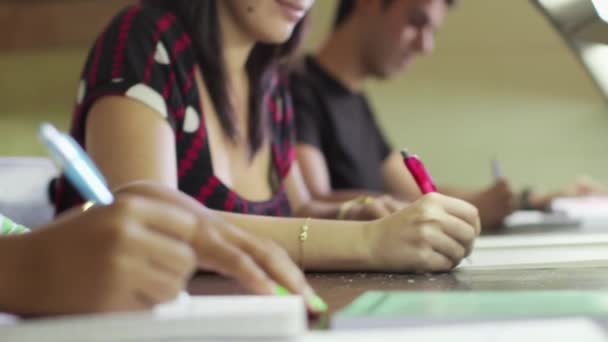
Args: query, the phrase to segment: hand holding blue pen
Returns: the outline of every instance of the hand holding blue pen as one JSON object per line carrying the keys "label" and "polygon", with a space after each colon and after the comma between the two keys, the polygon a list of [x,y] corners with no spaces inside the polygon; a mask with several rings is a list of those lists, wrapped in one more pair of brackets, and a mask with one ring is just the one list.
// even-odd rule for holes
{"label": "hand holding blue pen", "polygon": [[[114,201],[114,196],[107,186],[104,178],[91,159],[72,137],[60,132],[52,125],[48,123],[43,123],[40,128],[39,133],[41,139],[46,146],[53,160],[60,165],[65,175],[72,184],[86,200],[90,201],[94,205],[111,205]],[[178,299],[182,301],[189,299],[187,292],[181,292]]]}

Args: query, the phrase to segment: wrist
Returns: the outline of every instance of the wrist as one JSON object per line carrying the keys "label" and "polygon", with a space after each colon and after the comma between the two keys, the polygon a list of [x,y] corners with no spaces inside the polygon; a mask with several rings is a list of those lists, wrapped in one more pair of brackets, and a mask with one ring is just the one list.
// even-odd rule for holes
{"label": "wrist", "polygon": [[[371,270],[371,252],[368,232],[372,231],[371,226],[371,222],[353,222],[321,221],[312,219],[309,223],[309,227],[307,239],[304,245],[305,270],[326,271],[354,271]],[[298,233],[301,234],[301,227]]]}
{"label": "wrist", "polygon": [[551,202],[553,195],[542,193],[535,191],[531,188],[525,188],[520,195],[520,199],[519,208],[525,210],[543,210],[541,211],[549,210]]}
{"label": "wrist", "polygon": [[358,231],[355,242],[357,243],[356,251],[361,262],[361,269],[373,271],[378,269],[378,263],[375,256],[375,247],[378,245],[377,240],[377,234],[381,229],[380,224],[381,220],[377,220],[361,222]]}

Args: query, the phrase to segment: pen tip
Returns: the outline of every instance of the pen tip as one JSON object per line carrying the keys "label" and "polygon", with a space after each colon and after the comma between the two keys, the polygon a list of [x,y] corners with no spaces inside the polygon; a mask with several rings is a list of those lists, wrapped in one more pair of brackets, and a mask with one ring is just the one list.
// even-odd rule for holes
{"label": "pen tip", "polygon": [[402,157],[405,158],[409,158],[410,156],[410,154],[408,150],[406,149],[402,149],[401,152]]}

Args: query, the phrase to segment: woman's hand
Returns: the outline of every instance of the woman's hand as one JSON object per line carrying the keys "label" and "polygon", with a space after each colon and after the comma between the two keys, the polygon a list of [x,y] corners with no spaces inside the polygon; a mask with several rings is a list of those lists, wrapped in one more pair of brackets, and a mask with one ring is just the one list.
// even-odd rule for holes
{"label": "woman's hand", "polygon": [[470,254],[472,249],[474,240],[480,233],[480,222],[478,211],[473,205],[461,200],[435,193],[426,195],[408,207],[390,216],[370,223],[367,233],[371,249],[371,265],[373,269],[384,271],[415,272],[435,272],[448,271],[459,264],[461,260]]}
{"label": "woman's hand", "polygon": [[198,266],[202,269],[219,273],[237,280],[248,289],[259,294],[276,294],[278,285],[286,287],[291,293],[302,295],[313,313],[325,311],[316,295],[299,268],[282,248],[272,240],[258,237],[230,224],[212,212],[190,197],[178,191],[157,184],[146,182],[140,182],[122,188],[117,192],[135,194],[147,197],[161,199],[195,214],[198,220],[196,229],[192,241],[193,247],[196,253]]}
{"label": "woman's hand", "polygon": [[187,211],[160,200],[131,195],[120,195],[112,205],[92,208],[84,213],[77,209],[67,213],[46,227],[14,238],[14,243],[23,247],[23,254],[14,257],[21,261],[17,270],[19,291],[14,292],[23,294],[13,312],[25,315],[49,315],[136,310],[147,309],[156,304],[174,299],[184,287],[196,267],[196,256],[191,244],[197,230],[197,217]]}

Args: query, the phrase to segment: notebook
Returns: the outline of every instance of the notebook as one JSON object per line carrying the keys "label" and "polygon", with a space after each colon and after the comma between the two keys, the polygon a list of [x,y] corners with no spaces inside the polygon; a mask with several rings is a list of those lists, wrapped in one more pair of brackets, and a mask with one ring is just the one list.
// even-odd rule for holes
{"label": "notebook", "polygon": [[346,331],[312,332],[304,338],[296,340],[300,342],[362,342],[395,341],[438,342],[460,341],[475,342],[528,342],[549,341],[553,342],[566,341],[603,342],[608,341],[603,331],[597,324],[590,320],[581,318],[573,318],[571,319],[538,320],[523,322],[499,322],[475,324],[462,324],[437,327],[378,329],[374,329],[362,331]]}
{"label": "notebook", "polygon": [[228,339],[234,341],[243,338],[267,341],[287,339],[301,335],[307,330],[307,317],[304,303],[300,297],[292,296],[281,297],[271,296],[193,296],[187,301],[179,301],[159,306],[150,312],[92,315],[21,321],[13,324],[0,325],[0,340],[4,342],[44,342],[127,341],[171,341],[211,339],[216,340]]}
{"label": "notebook", "polygon": [[576,267],[593,267],[608,266],[608,233],[596,233],[592,234],[576,233],[537,234],[508,236],[489,236],[477,238],[472,254],[457,267],[457,271],[471,270],[502,269],[532,269]]}
{"label": "notebook", "polygon": [[608,317],[608,291],[514,291],[492,292],[391,292],[371,291],[363,294],[350,305],[336,314],[331,321],[332,328],[347,329],[415,326],[470,322],[539,319],[574,317]]}

